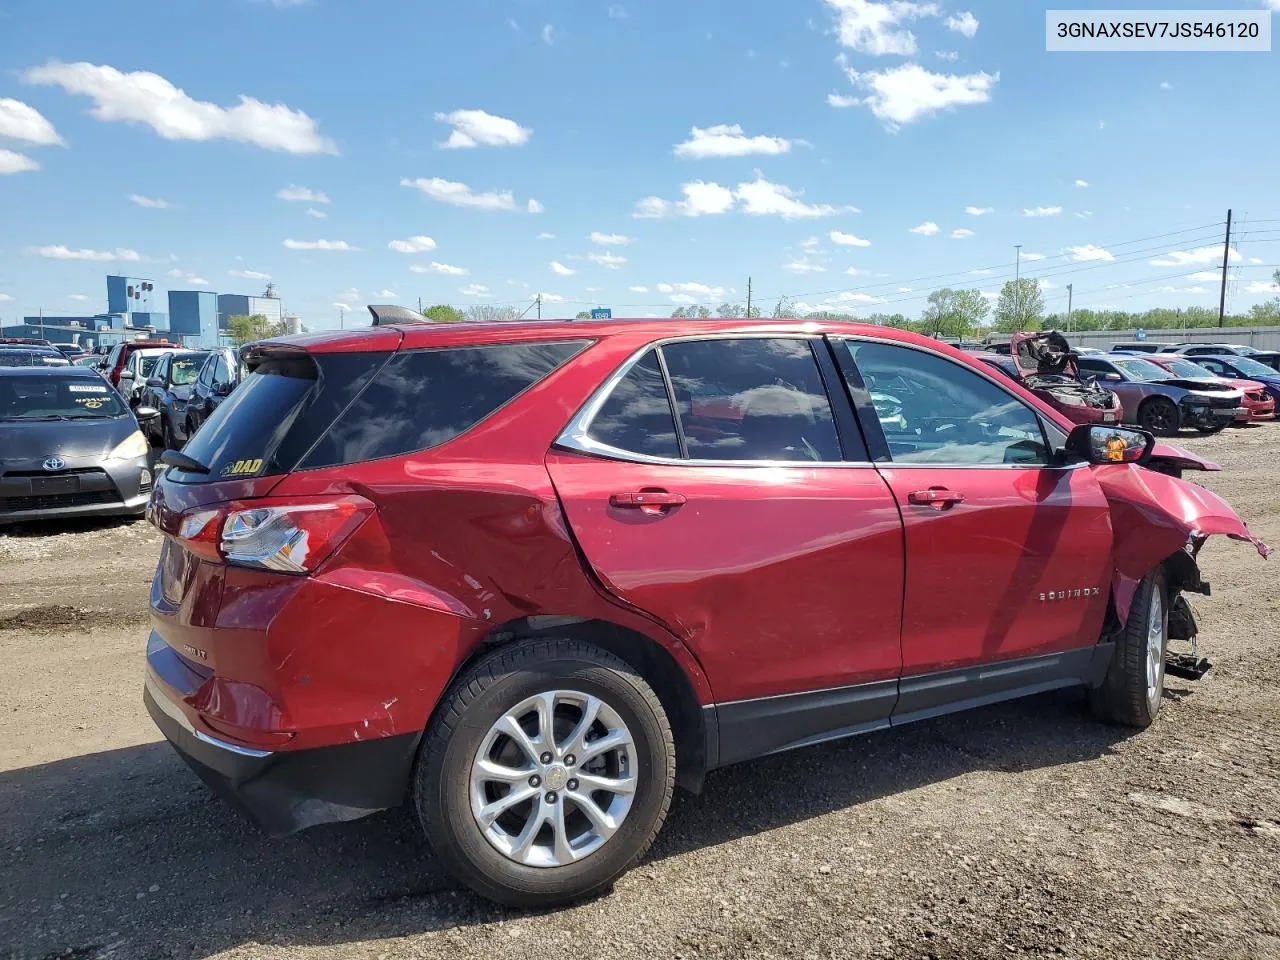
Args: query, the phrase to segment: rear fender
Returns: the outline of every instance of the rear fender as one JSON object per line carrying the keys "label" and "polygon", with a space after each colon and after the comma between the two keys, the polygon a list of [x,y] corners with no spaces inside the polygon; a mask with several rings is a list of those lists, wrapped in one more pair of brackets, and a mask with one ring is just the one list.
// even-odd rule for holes
{"label": "rear fender", "polygon": [[1252,543],[1264,559],[1269,556],[1269,548],[1249,530],[1228,503],[1215,494],[1197,485],[1134,465],[1096,467],[1095,474],[1110,506],[1113,534],[1113,563],[1112,588],[1116,615],[1122,624],[1126,619],[1138,584],[1152,569],[1191,544],[1193,552],[1206,537],[1217,534]]}

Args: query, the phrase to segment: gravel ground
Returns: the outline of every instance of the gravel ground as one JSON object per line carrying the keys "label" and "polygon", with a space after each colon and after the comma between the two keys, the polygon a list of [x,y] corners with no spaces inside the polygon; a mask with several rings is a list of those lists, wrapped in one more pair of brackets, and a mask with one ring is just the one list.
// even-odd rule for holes
{"label": "gravel ground", "polygon": [[[59,523],[0,538],[0,957],[449,957],[886,957],[1280,957],[1280,760],[1276,572],[1249,547],[1216,537],[1201,555],[1215,594],[1193,601],[1216,669],[1198,685],[1174,680],[1158,723],[1140,734],[1094,724],[1076,693],[1041,696],[714,772],[700,797],[680,796],[650,858],[601,900],[545,915],[498,910],[454,885],[440,870],[405,812],[275,840],[263,838],[208,793],[157,734],[140,704],[146,597],[159,542],[154,530],[142,523]],[[1178,441],[1224,465],[1202,481],[1231,500],[1261,536],[1280,546],[1280,424]]]}

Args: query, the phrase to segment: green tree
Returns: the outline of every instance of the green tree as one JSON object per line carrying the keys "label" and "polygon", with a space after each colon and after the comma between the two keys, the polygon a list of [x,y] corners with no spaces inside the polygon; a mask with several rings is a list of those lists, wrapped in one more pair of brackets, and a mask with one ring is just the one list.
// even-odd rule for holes
{"label": "green tree", "polygon": [[732,304],[728,302],[723,302],[717,307],[714,315],[719,318],[733,319],[737,319],[745,317],[745,308],[740,304]]}
{"label": "green tree", "polygon": [[423,316],[434,322],[441,323],[458,323],[466,321],[466,317],[462,311],[452,306],[444,304],[437,304],[423,310]]}
{"label": "green tree", "polygon": [[512,321],[520,319],[522,312],[520,308],[513,306],[498,306],[487,304],[476,304],[467,307],[464,313],[465,319],[470,322],[495,322]]}
{"label": "green tree", "polygon": [[270,337],[282,335],[286,332],[286,326],[283,322],[273,323],[264,315],[256,314],[254,315],[232,315],[228,320],[228,332],[237,345],[241,345]]}
{"label": "green tree", "polygon": [[987,302],[978,289],[956,290],[944,287],[933,291],[928,298],[928,306],[921,315],[922,332],[949,337],[964,337],[977,329],[990,311]]}
{"label": "green tree", "polygon": [[893,328],[905,329],[910,326],[910,321],[901,313],[890,314],[874,313],[866,317],[865,322],[880,326],[885,326]]}
{"label": "green tree", "polygon": [[792,300],[784,296],[779,299],[772,312],[772,318],[777,319],[781,319],[792,318],[796,316],[796,311]]}
{"label": "green tree", "polygon": [[704,306],[699,306],[692,305],[676,308],[671,315],[672,318],[693,319],[706,319],[711,318],[712,314],[711,310]]}
{"label": "green tree", "polygon": [[584,310],[578,312],[575,316],[575,320],[587,320],[591,319],[591,312],[588,310]]}
{"label": "green tree", "polygon": [[1026,330],[1038,330],[1042,327],[1044,312],[1044,304],[1038,280],[1023,277],[1019,280],[1006,282],[1001,290],[994,315],[996,331],[1008,333]]}

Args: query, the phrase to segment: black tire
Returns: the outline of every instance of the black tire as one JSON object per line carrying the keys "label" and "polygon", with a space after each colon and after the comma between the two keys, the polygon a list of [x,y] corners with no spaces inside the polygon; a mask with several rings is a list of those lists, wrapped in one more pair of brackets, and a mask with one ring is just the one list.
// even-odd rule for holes
{"label": "black tire", "polygon": [[179,447],[174,436],[172,428],[166,415],[162,429],[162,433],[161,440],[162,450],[177,450]]}
{"label": "black tire", "polygon": [[[590,644],[568,639],[532,639],[498,649],[466,670],[445,694],[426,733],[413,778],[413,801],[419,820],[436,855],[453,875],[483,896],[503,904],[524,908],[543,908],[583,899],[606,890],[646,853],[666,817],[675,785],[675,746],[668,718],[652,689],[631,666],[615,656]],[[568,689],[600,698],[624,721],[634,742],[636,786],[630,809],[615,832],[595,851],[565,866],[528,866],[509,858],[490,843],[472,813],[470,799],[471,765],[491,726],[523,700],[547,691]]]}
{"label": "black tire", "polygon": [[[1136,591],[1124,628],[1117,636],[1113,656],[1103,683],[1091,692],[1090,701],[1094,714],[1107,722],[1141,728],[1149,726],[1158,714],[1162,701],[1165,676],[1165,655],[1168,644],[1168,614],[1169,608],[1166,579],[1163,567],[1159,567],[1143,580]],[[1148,627],[1153,613],[1152,606],[1157,603],[1161,629],[1160,646],[1154,689],[1150,684],[1148,674]]]}
{"label": "black tire", "polygon": [[1151,397],[1144,401],[1138,411],[1138,423],[1145,430],[1159,436],[1169,436],[1177,434],[1180,427],[1180,413],[1176,404],[1166,397]]}

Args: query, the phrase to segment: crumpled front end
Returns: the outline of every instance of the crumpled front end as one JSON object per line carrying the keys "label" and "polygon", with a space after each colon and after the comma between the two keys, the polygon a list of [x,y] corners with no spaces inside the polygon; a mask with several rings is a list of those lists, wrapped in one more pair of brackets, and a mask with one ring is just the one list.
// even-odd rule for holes
{"label": "crumpled front end", "polygon": [[[1220,534],[1253,544],[1264,560],[1270,555],[1270,548],[1252,533],[1227,502],[1207,489],[1167,474],[1131,465],[1099,468],[1096,475],[1110,506],[1113,534],[1113,596],[1116,614],[1121,623],[1127,617],[1137,585],[1155,567],[1180,554],[1191,558],[1195,584],[1199,587],[1199,572],[1194,567],[1194,555],[1207,537]],[[1192,577],[1189,570],[1181,579]]]}

